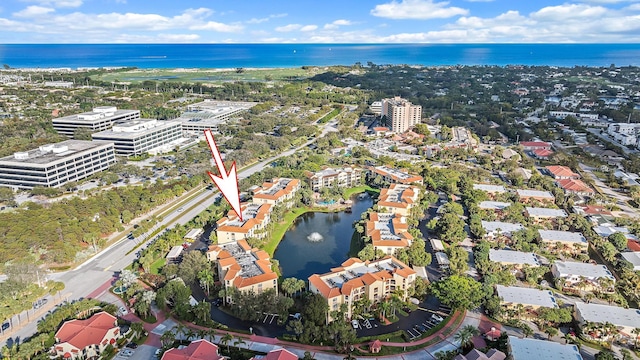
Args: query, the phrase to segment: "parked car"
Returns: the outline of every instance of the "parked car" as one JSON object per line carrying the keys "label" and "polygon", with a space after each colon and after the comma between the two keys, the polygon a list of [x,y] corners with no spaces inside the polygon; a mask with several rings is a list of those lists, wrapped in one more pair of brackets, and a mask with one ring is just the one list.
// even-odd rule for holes
{"label": "parked car", "polygon": [[10,323],[8,322],[6,322],[2,324],[2,331],[4,331],[10,328]]}
{"label": "parked car", "polygon": [[223,299],[221,298],[217,298],[213,301],[213,305],[216,306],[218,306],[222,305],[223,301]]}
{"label": "parked car", "polygon": [[436,314],[432,314],[431,319],[437,322],[439,322],[443,321],[443,318],[440,316]]}
{"label": "parked car", "polygon": [[131,342],[127,344],[126,347],[132,349],[136,349],[138,346],[139,345],[133,342]]}
{"label": "parked car", "polygon": [[128,314],[128,310],[124,307],[122,305],[119,309],[119,313],[123,316]]}
{"label": "parked car", "polygon": [[354,329],[358,329],[359,327],[359,322],[356,320],[352,320],[351,322]]}

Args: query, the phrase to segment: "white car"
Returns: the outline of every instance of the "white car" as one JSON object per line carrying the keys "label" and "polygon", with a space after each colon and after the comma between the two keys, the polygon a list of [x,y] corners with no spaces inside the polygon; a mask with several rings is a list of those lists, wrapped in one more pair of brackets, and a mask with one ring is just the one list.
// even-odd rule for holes
{"label": "white car", "polygon": [[128,314],[128,310],[124,307],[121,306],[119,309],[120,314],[123,316]]}
{"label": "white car", "polygon": [[437,322],[439,322],[443,321],[443,318],[440,316],[436,314],[432,314],[431,319]]}
{"label": "white car", "polygon": [[358,329],[359,328],[359,324],[358,320],[352,320],[351,322],[354,329]]}
{"label": "white car", "polygon": [[133,355],[133,351],[129,349],[124,349],[120,351],[118,355],[124,357],[129,357]]}
{"label": "white car", "polygon": [[177,212],[181,212],[185,209],[181,207],[182,208],[177,209]]}

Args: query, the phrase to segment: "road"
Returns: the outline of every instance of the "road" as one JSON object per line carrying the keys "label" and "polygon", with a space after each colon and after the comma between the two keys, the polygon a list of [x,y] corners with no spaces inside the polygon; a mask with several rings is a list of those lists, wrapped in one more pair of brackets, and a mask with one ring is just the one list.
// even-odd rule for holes
{"label": "road", "polygon": [[[140,242],[126,238],[105,249],[76,268],[65,272],[48,274],[48,279],[64,282],[66,286],[64,292],[69,300],[87,297],[98,290],[109,287],[104,285],[115,279],[115,273],[125,268],[136,258],[135,251],[128,255],[129,251],[135,248]],[[216,201],[217,190],[208,190],[204,188],[201,192],[179,208],[165,215],[162,220],[157,226],[171,228],[176,224],[184,225]],[[305,148],[317,139],[312,139],[299,146],[262,161],[238,172],[238,179],[246,178],[268,166],[277,159],[284,156],[289,156]],[[20,329],[12,333],[8,339],[2,339],[1,344],[11,343],[32,335],[37,331],[36,326],[37,322],[41,317],[30,318],[30,322]],[[336,119],[324,124],[320,137],[335,131]],[[146,240],[146,246],[155,239]],[[54,300],[49,296],[49,301]],[[27,316],[23,315],[23,319]]]}

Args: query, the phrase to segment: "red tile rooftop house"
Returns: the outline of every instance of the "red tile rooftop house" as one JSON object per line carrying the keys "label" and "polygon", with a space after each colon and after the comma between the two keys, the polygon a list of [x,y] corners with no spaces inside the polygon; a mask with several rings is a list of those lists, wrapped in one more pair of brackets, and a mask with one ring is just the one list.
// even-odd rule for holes
{"label": "red tile rooftop house", "polygon": [[563,166],[555,165],[553,166],[547,166],[546,169],[549,174],[556,180],[571,179],[580,179],[580,175],[573,172],[569,167]]}
{"label": "red tile rooftop house", "polygon": [[66,321],[55,334],[56,343],[54,344],[53,349],[57,356],[66,359],[84,359],[98,356],[110,344],[115,344],[117,340],[121,337],[120,328],[117,324],[117,318],[105,312],[99,312],[84,320],[74,320]]}
{"label": "red tile rooftop house", "polygon": [[552,144],[547,142],[533,141],[529,141],[531,142],[521,142],[520,144],[523,148],[525,151],[546,150],[551,150]]}
{"label": "red tile rooftop house", "polygon": [[174,348],[167,351],[162,356],[161,360],[224,360],[225,358],[218,353],[218,346],[204,339],[200,339],[192,342],[186,347],[179,349]]}
{"label": "red tile rooftop house", "polygon": [[249,360],[299,360],[298,356],[289,351],[285,349],[278,349],[271,351],[265,355],[256,355]]}

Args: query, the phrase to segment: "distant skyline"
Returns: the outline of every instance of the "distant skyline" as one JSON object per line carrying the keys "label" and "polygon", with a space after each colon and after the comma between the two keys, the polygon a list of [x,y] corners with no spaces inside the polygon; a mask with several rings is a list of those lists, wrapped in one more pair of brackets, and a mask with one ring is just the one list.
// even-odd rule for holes
{"label": "distant skyline", "polygon": [[0,4],[0,44],[29,43],[640,43],[640,0],[584,0],[580,1],[530,0],[379,0],[363,1],[309,0],[287,1],[244,0],[234,1],[209,0],[3,0]]}

